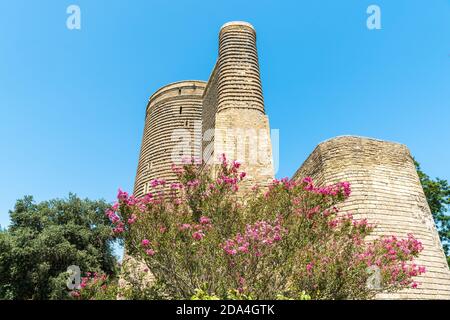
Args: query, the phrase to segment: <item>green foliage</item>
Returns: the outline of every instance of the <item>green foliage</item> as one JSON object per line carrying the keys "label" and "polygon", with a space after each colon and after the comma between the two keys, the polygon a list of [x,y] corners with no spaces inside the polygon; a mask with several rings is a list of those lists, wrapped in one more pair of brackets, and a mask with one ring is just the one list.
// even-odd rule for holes
{"label": "green foliage", "polygon": [[422,171],[419,163],[415,161],[416,168],[422,185],[436,225],[438,230],[441,241],[444,247],[444,250],[447,256],[447,260],[450,266],[450,216],[448,212],[450,204],[450,186],[447,181],[438,178],[432,179]]}
{"label": "green foliage", "polygon": [[[191,298],[191,300],[222,300],[217,295],[213,294],[208,294],[207,290],[205,285],[203,289],[195,289],[195,293]],[[237,290],[229,290],[224,298],[226,300],[255,300],[254,297],[253,298],[251,294],[246,294],[242,293]]]}
{"label": "green foliage", "polygon": [[27,196],[17,201],[14,210],[10,211],[11,224],[8,230],[0,232],[0,299],[64,299],[69,297],[66,285],[68,277],[67,268],[72,265],[78,265],[82,271],[101,271],[115,275],[117,262],[112,249],[113,241],[111,224],[104,214],[109,205],[103,201],[83,200],[71,193],[67,199],[56,199],[36,204],[31,196]]}
{"label": "green foliage", "polygon": [[[153,191],[141,198],[130,196],[125,192],[119,190],[118,201],[107,214],[115,224],[115,232],[123,237],[129,254],[143,262],[160,284],[164,298],[173,299],[290,299],[369,299],[380,291],[393,292],[418,285],[413,278],[425,272],[425,268],[413,262],[423,248],[420,242],[410,234],[406,240],[393,237],[381,237],[369,242],[364,239],[373,232],[373,226],[364,219],[354,219],[351,215],[339,212],[339,204],[349,197],[351,192],[349,183],[344,182],[322,187],[315,186],[311,178],[294,181],[287,179],[273,181],[267,189],[261,190],[256,187],[246,193],[238,193],[240,182],[246,177],[245,172],[238,172],[239,164],[235,162],[229,164],[223,156],[222,166],[213,168],[190,165],[172,169],[178,174],[180,183],[171,185],[171,191],[164,192],[161,187],[166,183],[162,180],[151,181]],[[374,279],[368,268],[376,270]]]}
{"label": "green foliage", "polygon": [[311,300],[311,296],[310,296],[304,291],[302,291],[298,297],[297,299],[285,297],[285,296],[280,294],[276,296],[276,300]]}
{"label": "green foliage", "polygon": [[208,292],[203,289],[195,289],[195,293],[191,298],[191,300],[220,300],[220,298],[213,294],[208,294]]}

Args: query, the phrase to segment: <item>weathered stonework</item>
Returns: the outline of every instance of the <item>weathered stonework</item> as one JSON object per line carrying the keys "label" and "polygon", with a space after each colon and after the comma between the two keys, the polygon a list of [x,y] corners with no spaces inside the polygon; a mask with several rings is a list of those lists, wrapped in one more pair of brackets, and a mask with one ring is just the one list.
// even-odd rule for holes
{"label": "weathered stonework", "polygon": [[401,144],[360,137],[338,137],[319,144],[295,175],[294,179],[310,176],[319,185],[331,184],[340,181],[350,181],[352,190],[352,194],[342,207],[343,211],[353,213],[356,218],[366,218],[377,225],[374,231],[374,237],[385,235],[395,235],[399,237],[407,237],[407,233],[411,233],[423,243],[424,249],[416,263],[426,266],[427,273],[415,278],[420,284],[419,289],[410,289],[394,294],[381,294],[377,298],[400,299],[450,299],[450,273],[433,219],[422,188],[413,160],[407,147]]}
{"label": "weathered stonework", "polygon": [[256,31],[250,24],[243,22],[231,22],[226,24],[221,28],[219,36],[219,54],[217,63],[212,73],[205,92],[203,107],[203,130],[206,140],[211,141],[205,147],[206,160],[210,163],[214,163],[222,153],[231,159],[236,159],[243,164],[243,168],[247,173],[247,177],[241,186],[245,191],[257,183],[263,186],[268,184],[274,178],[269,120],[265,113],[256,44]]}
{"label": "weathered stonework", "polygon": [[176,177],[171,168],[172,163],[181,164],[183,157],[200,157],[201,131],[202,105],[202,98],[206,83],[202,81],[189,80],[170,84],[161,88],[150,97],[146,112],[145,124],[135,182],[134,196],[142,196],[150,191],[150,182],[155,179],[163,179],[167,181],[167,186],[176,181]]}
{"label": "weathered stonework", "polygon": [[254,27],[245,22],[229,22],[222,27],[219,34],[219,56],[208,82],[189,80],[170,84],[161,88],[150,97],[147,108],[145,125],[135,183],[134,192],[135,196],[141,196],[150,191],[150,182],[156,178],[168,181],[166,187],[177,180],[171,169],[171,165],[181,163],[181,156],[174,162],[174,154],[180,153],[202,159],[204,163],[213,164],[217,162],[220,155],[224,153],[231,159],[239,159],[248,174],[244,187],[256,183],[266,185],[274,178],[269,121],[265,113],[256,44],[256,33]]}
{"label": "weathered stonework", "polygon": [[[254,28],[246,22],[229,22],[222,27],[219,34],[219,55],[208,82],[189,80],[170,84],[161,88],[152,95],[147,106],[145,125],[134,191],[135,196],[141,196],[150,191],[149,182],[159,177],[168,181],[168,185],[177,180],[170,168],[181,144],[182,154],[202,158],[204,162],[213,164],[223,152],[228,158],[240,160],[247,175],[243,187],[244,191],[254,184],[265,186],[274,178],[269,120],[265,112],[256,45],[256,33]],[[450,299],[450,274],[433,220],[408,148],[400,144],[359,137],[339,137],[319,144],[295,175],[295,180],[309,175],[320,185],[346,180],[352,184],[352,195],[341,209],[353,212],[356,217],[365,218],[378,224],[373,236],[392,235],[403,237],[412,232],[424,245],[424,250],[417,262],[427,268],[427,272],[416,280],[422,285],[417,289],[405,290],[395,294],[380,294],[377,298],[420,299]]]}

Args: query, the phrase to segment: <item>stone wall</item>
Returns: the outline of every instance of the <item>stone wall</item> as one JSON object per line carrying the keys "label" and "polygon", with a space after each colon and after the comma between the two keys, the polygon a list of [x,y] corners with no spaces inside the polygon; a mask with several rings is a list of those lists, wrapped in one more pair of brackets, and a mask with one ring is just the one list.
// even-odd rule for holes
{"label": "stone wall", "polygon": [[241,188],[244,192],[250,190],[252,186],[257,185],[265,188],[274,178],[274,173],[272,159],[272,152],[270,138],[270,130],[268,117],[260,112],[250,109],[234,109],[230,108],[219,112],[216,116],[216,123],[214,147],[215,155],[226,154],[228,158],[238,160],[242,165],[242,170],[246,172],[247,176],[241,184]]}
{"label": "stone wall", "polygon": [[413,234],[424,244],[424,250],[417,261],[419,265],[424,265],[428,271],[423,275],[416,278],[419,283],[419,289],[409,289],[393,294],[381,294],[377,298],[406,299],[450,299],[450,273],[438,235],[412,158],[407,147],[401,144],[360,137],[338,137],[319,144],[294,176],[295,180],[309,175],[320,185],[330,184],[340,181],[350,181],[352,189],[352,194],[342,207],[343,211],[353,213],[356,218],[367,218],[370,222],[378,224],[374,232],[374,236],[387,235],[394,235],[405,238],[409,232]]}
{"label": "stone wall", "polygon": [[203,106],[203,132],[207,132],[209,128],[214,128],[214,137],[206,137],[204,153],[210,164],[217,160],[221,154],[225,154],[230,159],[237,160],[241,162],[248,175],[243,185],[245,191],[253,184],[267,185],[274,177],[271,145],[270,140],[270,128],[268,118],[265,114],[256,43],[256,33],[254,27],[245,22],[229,22],[222,27],[219,34],[219,52],[218,59],[205,91]]}
{"label": "stone wall", "polygon": [[218,92],[217,88],[218,80],[218,65],[217,62],[214,68],[209,79],[203,95],[202,116],[202,149],[203,159],[207,164],[214,159],[212,157],[214,152],[214,132],[216,121],[216,117],[218,105]]}

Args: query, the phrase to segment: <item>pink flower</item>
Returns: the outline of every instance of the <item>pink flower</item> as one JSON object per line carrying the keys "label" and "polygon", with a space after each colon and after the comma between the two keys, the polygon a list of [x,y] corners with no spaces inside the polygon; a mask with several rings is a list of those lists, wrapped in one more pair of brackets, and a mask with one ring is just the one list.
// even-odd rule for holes
{"label": "pink flower", "polygon": [[227,159],[225,154],[224,153],[219,156],[219,160],[223,166],[227,166],[228,164]]}
{"label": "pink flower", "polygon": [[143,239],[141,243],[143,245],[141,246],[147,247],[150,243],[151,242],[147,239]]}
{"label": "pink flower", "polygon": [[155,179],[150,182],[151,187],[155,188],[156,187],[160,185],[165,185],[166,183],[166,181],[162,179]]}
{"label": "pink flower", "polygon": [[195,180],[189,181],[187,182],[187,186],[190,187],[194,188],[195,187],[199,186],[200,182],[198,179],[193,179]]}
{"label": "pink flower", "polygon": [[117,228],[113,228],[113,233],[117,234],[122,233],[124,232],[124,228],[122,227],[115,227]]}
{"label": "pink flower", "polygon": [[240,252],[247,253],[248,251],[248,246],[240,246],[239,248],[238,246],[238,251]]}
{"label": "pink flower", "polygon": [[311,273],[314,265],[313,262],[311,262],[307,264],[306,269],[308,273]]}
{"label": "pink flower", "polygon": [[199,221],[201,225],[202,224],[210,224],[211,222],[210,218],[206,217],[207,216],[202,216]]}
{"label": "pink flower", "polygon": [[241,180],[245,178],[246,176],[246,172],[241,172],[240,174],[240,178]]}
{"label": "pink flower", "polygon": [[110,209],[106,211],[106,216],[111,219],[115,214],[116,213],[112,210]]}
{"label": "pink flower", "polygon": [[126,201],[128,198],[128,193],[123,191],[119,188],[117,198],[121,201]]}
{"label": "pink flower", "polygon": [[183,185],[180,183],[174,183],[172,184],[171,185],[171,189],[175,190],[182,189]]}
{"label": "pink flower", "polygon": [[130,225],[135,223],[137,219],[137,218],[135,214],[132,214],[130,218],[129,217],[128,222]]}
{"label": "pink flower", "polygon": [[194,239],[198,241],[202,239],[205,235],[204,234],[201,230],[194,232],[192,236],[193,236]]}
{"label": "pink flower", "polygon": [[179,228],[180,231],[182,231],[186,230],[191,229],[191,225],[189,224],[182,224]]}
{"label": "pink flower", "polygon": [[287,230],[280,225],[280,220],[274,226],[265,221],[259,221],[255,223],[247,225],[244,234],[239,233],[234,237],[225,241],[222,247],[226,254],[230,255],[234,255],[238,253],[249,253],[249,251],[255,252],[255,256],[261,256],[263,251],[260,248],[273,246],[276,242],[281,241],[283,233],[287,233]]}
{"label": "pink flower", "polygon": [[176,174],[182,174],[184,170],[182,169],[184,168],[178,167],[174,164],[172,166],[172,171]]}
{"label": "pink flower", "polygon": [[337,225],[338,224],[338,220],[332,220],[328,222],[329,227],[331,228],[335,228]]}
{"label": "pink flower", "polygon": [[147,248],[146,253],[148,256],[153,256],[156,252],[152,249],[148,249]]}

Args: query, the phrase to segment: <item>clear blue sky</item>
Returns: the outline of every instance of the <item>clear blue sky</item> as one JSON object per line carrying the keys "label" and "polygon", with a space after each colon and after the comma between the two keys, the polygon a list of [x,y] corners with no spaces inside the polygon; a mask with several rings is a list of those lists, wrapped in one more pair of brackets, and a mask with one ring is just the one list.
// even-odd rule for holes
{"label": "clear blue sky", "polygon": [[[118,186],[131,191],[137,163],[147,99],[159,87],[173,81],[188,79],[207,79],[217,56],[217,35],[221,24],[231,20],[247,20],[256,27],[266,107],[272,127],[280,129],[281,147],[279,177],[291,176],[318,143],[337,135],[354,134],[401,142],[407,144],[429,175],[450,179],[450,120],[450,0],[383,0],[235,1],[169,1],[154,1],[84,0],[0,1],[0,225],[8,225],[8,213],[17,199],[29,193],[39,201],[57,197],[66,197],[70,191],[84,197],[114,200]],[[380,5],[382,12],[382,30],[370,31],[366,28],[366,9],[371,4]],[[71,4],[80,5],[82,15],[80,32],[66,29],[66,8]]]}

